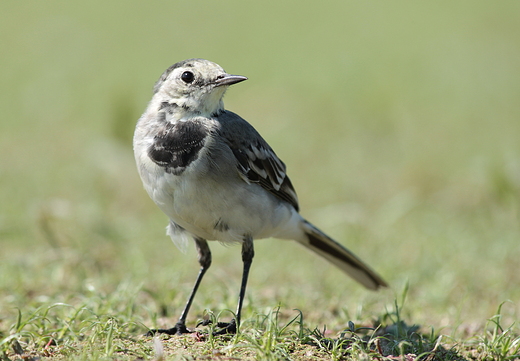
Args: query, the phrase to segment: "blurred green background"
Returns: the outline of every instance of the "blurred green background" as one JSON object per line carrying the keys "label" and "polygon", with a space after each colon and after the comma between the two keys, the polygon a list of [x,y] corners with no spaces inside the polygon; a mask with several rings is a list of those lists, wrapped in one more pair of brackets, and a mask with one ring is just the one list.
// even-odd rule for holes
{"label": "blurred green background", "polygon": [[[302,309],[312,323],[331,323],[340,308],[352,317],[364,307],[369,314],[381,312],[410,283],[406,311],[413,322],[438,327],[480,324],[493,314],[501,302],[512,299],[506,313],[513,319],[520,313],[520,3],[516,1],[325,1],[166,1],[86,2],[0,1],[0,248],[0,321],[6,319],[5,328],[28,304],[62,302],[77,304],[81,298],[112,293],[123,281],[150,312],[166,306],[172,319],[182,305],[198,268],[193,247],[183,256],[165,235],[166,218],[147,197],[136,174],[131,144],[134,125],[150,99],[153,84],[168,65],[187,58],[202,57],[218,63],[231,73],[248,76],[249,80],[228,90],[226,106],[252,123],[285,162],[300,198],[302,214],[365,259],[393,285],[391,291],[368,293],[325,262],[292,243],[270,240],[258,242],[248,293],[248,304],[253,308],[281,306]],[[239,248],[214,245],[214,262],[193,308],[195,318],[205,307],[234,308],[241,270]]]}

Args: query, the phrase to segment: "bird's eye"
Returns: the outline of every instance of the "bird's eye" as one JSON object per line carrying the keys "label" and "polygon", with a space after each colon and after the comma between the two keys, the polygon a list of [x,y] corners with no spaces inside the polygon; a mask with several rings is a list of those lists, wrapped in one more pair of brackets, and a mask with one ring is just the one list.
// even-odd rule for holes
{"label": "bird's eye", "polygon": [[189,83],[193,82],[194,78],[194,74],[193,73],[189,71],[186,71],[182,73],[181,78],[185,83]]}

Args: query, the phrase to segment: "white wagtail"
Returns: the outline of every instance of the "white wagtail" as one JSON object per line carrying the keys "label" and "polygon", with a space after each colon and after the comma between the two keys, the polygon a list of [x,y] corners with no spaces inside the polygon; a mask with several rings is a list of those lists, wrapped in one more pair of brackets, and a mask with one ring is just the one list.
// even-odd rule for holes
{"label": "white wagtail", "polygon": [[286,171],[286,167],[267,143],[249,123],[233,112],[224,109],[222,98],[228,86],[244,81],[247,77],[227,74],[218,64],[202,59],[190,59],[174,64],[164,72],[154,86],[154,94],[146,110],[137,123],[133,143],[138,170],[146,191],[156,204],[169,218],[167,233],[182,251],[191,237],[195,242],[201,269],[179,320],[173,328],[153,330],[149,333],[181,334],[191,332],[185,325],[187,315],[198,287],[211,262],[211,254],[207,241],[214,240],[226,243],[242,243],[243,273],[235,319],[228,323],[219,323],[220,333],[234,333],[240,324],[241,312],[248,276],[254,253],[253,240],[271,237],[294,240],[328,260],[366,287],[373,290],[387,285],[383,279],[351,252],[319,230],[300,215],[297,196]]}

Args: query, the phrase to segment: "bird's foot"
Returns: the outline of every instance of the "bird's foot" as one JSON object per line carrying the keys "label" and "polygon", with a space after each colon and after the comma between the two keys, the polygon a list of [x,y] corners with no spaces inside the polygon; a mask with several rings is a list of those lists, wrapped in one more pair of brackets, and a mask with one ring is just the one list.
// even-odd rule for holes
{"label": "bird's foot", "polygon": [[[229,322],[218,322],[216,325],[217,330],[213,332],[213,335],[215,335],[236,334],[237,330],[236,320],[234,319],[233,319]],[[207,326],[213,323],[210,319],[199,322],[196,327],[201,326]]]}
{"label": "bird's foot", "polygon": [[188,329],[187,329],[184,323],[179,321],[174,327],[167,329],[153,329],[149,330],[146,334],[146,336],[154,336],[158,334],[179,335],[185,334],[188,333],[192,333],[194,332]]}

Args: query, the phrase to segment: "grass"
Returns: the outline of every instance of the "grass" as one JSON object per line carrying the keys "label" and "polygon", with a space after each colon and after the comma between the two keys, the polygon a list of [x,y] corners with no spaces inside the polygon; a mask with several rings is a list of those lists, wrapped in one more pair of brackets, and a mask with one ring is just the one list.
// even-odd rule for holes
{"label": "grass", "polygon": [[[196,9],[192,2],[112,3],[8,2],[0,3],[0,37],[2,46],[0,91],[0,357],[5,360],[268,359],[511,360],[519,357],[520,275],[518,271],[520,228],[520,90],[518,1],[489,2],[473,1],[422,3],[395,1],[386,3],[330,1],[319,6],[310,2],[202,2]],[[252,122],[285,162],[299,196],[303,215],[366,260],[390,282],[390,289],[375,293],[367,292],[329,265],[290,242],[258,241],[244,309],[242,332],[234,337],[210,337],[205,327],[186,337],[153,339],[140,336],[149,328],[172,326],[181,310],[198,269],[193,246],[183,256],[164,235],[165,218],[146,196],[136,173],[131,146],[133,128],[151,95],[152,82],[172,63],[190,57],[203,57],[217,62],[231,73],[247,75],[250,80],[231,89],[226,96],[226,106]],[[190,328],[206,316],[229,321],[236,303],[241,271],[239,249],[212,244],[213,264],[201,286],[188,320]]]}
{"label": "grass", "polygon": [[[147,359],[162,360],[168,355],[175,355],[174,359],[253,359],[262,360],[285,359],[306,359],[313,358],[339,360],[349,359],[464,360],[468,358],[482,360],[513,360],[520,357],[520,336],[514,334],[514,325],[505,328],[501,323],[501,305],[496,315],[491,318],[482,335],[463,342],[458,342],[434,331],[423,333],[417,325],[408,325],[401,317],[397,302],[393,310],[383,315],[370,326],[356,326],[351,320],[345,329],[337,333],[322,329],[305,327],[304,314],[296,309],[290,315],[281,313],[279,306],[265,314],[259,314],[247,320],[238,335],[212,336],[212,328],[179,337],[164,336],[150,337],[139,336],[143,331],[143,325],[134,322],[135,316],[131,310],[117,311],[117,304],[108,312],[114,316],[97,313],[88,306],[95,307],[99,304],[94,302],[76,307],[65,304],[57,304],[46,307],[40,307],[26,316],[19,312],[16,323],[11,326],[9,336],[4,338],[0,344],[4,360],[16,359],[35,360],[44,357],[54,359],[97,359],[104,360],[117,359],[124,360]],[[208,311],[210,318],[217,322],[221,317]]]}

